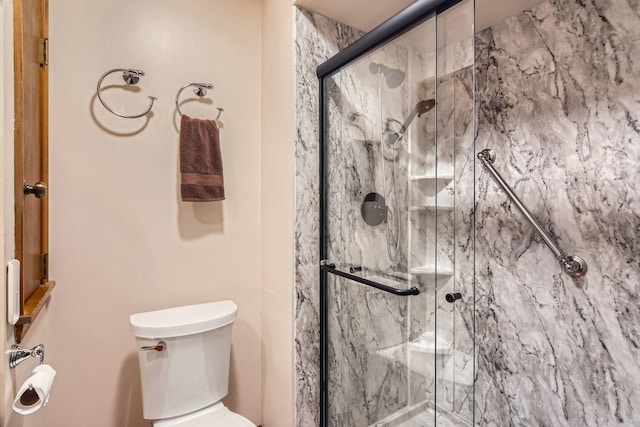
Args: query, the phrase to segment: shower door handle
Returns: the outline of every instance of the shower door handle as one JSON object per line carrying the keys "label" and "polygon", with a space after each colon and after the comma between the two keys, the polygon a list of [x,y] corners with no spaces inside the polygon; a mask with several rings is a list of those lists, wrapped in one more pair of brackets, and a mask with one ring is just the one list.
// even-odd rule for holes
{"label": "shower door handle", "polygon": [[373,281],[338,270],[336,268],[335,264],[324,261],[321,264],[321,270],[346,278],[351,280],[395,295],[401,296],[420,295],[420,290],[415,286],[408,289],[400,289]]}
{"label": "shower door handle", "polygon": [[453,303],[458,300],[461,299],[462,295],[460,292],[455,292],[457,293],[447,293],[445,296],[446,301],[450,303]]}

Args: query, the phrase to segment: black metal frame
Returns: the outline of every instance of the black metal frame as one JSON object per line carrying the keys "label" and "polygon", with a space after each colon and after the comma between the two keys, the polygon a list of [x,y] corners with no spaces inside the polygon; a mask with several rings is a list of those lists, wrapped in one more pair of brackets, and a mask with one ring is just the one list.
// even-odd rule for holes
{"label": "black metal frame", "polygon": [[421,291],[416,287],[412,287],[408,289],[399,289],[364,278],[338,270],[336,268],[334,264],[326,264],[321,266],[322,271],[334,274],[368,286],[380,290],[399,296],[404,296],[419,295]]}
{"label": "black metal frame", "polygon": [[331,76],[348,64],[419,25],[428,19],[444,11],[463,0],[418,0],[407,7],[316,68],[316,73],[319,79],[319,179],[319,196],[320,222],[319,226],[320,270],[319,296],[320,326],[320,400],[319,423],[320,427],[326,427],[328,423],[328,381],[327,298],[328,273],[334,274],[397,295],[417,295],[420,291],[416,288],[401,290],[340,271],[326,262],[327,256],[326,231],[327,220],[325,211],[326,205],[327,173],[326,162],[327,158],[325,132],[326,117],[325,92],[325,79]]}

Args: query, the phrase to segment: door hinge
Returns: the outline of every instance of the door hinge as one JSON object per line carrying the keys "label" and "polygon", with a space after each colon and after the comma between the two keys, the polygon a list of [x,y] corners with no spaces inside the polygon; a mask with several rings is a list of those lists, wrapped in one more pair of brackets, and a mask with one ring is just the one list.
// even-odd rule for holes
{"label": "door hinge", "polygon": [[40,40],[38,52],[39,54],[39,61],[40,65],[48,65],[49,61],[49,39],[47,38],[42,38]]}
{"label": "door hinge", "polygon": [[48,280],[48,253],[46,253],[40,255],[40,277],[42,281],[44,281]]}

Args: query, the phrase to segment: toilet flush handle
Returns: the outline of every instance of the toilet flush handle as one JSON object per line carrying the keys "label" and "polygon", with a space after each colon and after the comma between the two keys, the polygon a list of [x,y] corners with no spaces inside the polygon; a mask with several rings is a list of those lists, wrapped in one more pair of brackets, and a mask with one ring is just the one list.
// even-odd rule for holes
{"label": "toilet flush handle", "polygon": [[167,346],[165,342],[164,341],[160,341],[154,346],[146,346],[140,347],[141,352],[142,351],[150,351],[154,350],[160,352],[165,350]]}

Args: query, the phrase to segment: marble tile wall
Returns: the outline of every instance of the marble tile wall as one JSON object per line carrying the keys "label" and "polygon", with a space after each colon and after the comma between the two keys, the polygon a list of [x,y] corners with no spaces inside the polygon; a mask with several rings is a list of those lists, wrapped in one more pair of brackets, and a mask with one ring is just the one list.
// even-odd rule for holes
{"label": "marble tile wall", "polygon": [[[473,418],[473,352],[474,348],[473,311],[474,292],[473,281],[473,257],[474,243],[473,239],[474,137],[474,105],[470,90],[473,86],[473,67],[469,65],[442,78],[438,90],[439,108],[445,114],[439,114],[439,131],[438,144],[442,145],[438,159],[439,168],[450,168],[454,178],[443,191],[447,209],[438,210],[437,231],[438,265],[451,267],[453,274],[449,277],[441,277],[436,284],[437,338],[447,342],[450,350],[435,367],[437,383],[436,403],[441,412],[453,413],[470,423]],[[446,301],[445,293],[460,292],[463,298],[452,304]]]}
{"label": "marble tile wall", "polygon": [[[388,46],[351,64],[326,80],[327,124],[325,131],[328,146],[326,159],[327,163],[328,258],[343,272],[353,267],[363,268],[358,274],[397,287],[404,285],[391,278],[393,273],[406,273],[407,258],[406,233],[408,171],[405,151],[399,144],[398,149],[379,143],[390,135],[386,125],[406,116],[406,85],[389,88],[383,75],[371,73],[370,64],[380,64],[397,69],[406,69],[407,50],[394,44]],[[328,384],[330,408],[328,426],[368,426],[396,412],[407,405],[406,323],[408,302],[406,298],[392,296],[341,278],[330,277],[328,285],[329,315]],[[361,205],[366,195],[374,191],[383,195],[389,208],[387,222],[372,227],[364,221],[361,214]]]}
{"label": "marble tile wall", "polygon": [[[437,60],[435,55],[421,56],[424,51],[407,49],[402,42],[391,44],[341,71],[327,81],[329,164],[329,204],[330,259],[347,261],[339,267],[362,266],[371,274],[382,272],[406,272],[408,267],[423,266],[436,259],[435,212],[417,211],[408,222],[409,206],[423,204],[410,191],[409,175],[435,174],[435,157],[440,157],[440,173],[453,175],[455,168],[461,167],[446,193],[453,196],[455,185],[467,186],[469,164],[467,155],[457,166],[454,152],[471,148],[473,137],[471,122],[472,102],[464,89],[470,85],[469,65],[473,59],[470,39],[442,49]],[[435,333],[436,296],[433,276],[417,276],[413,279],[423,292],[419,297],[411,299],[396,297],[330,277],[329,317],[330,333],[329,360],[330,426],[362,426],[376,423],[413,404],[435,403],[435,372],[433,353],[424,353],[424,358],[408,357],[406,339],[417,340],[427,331],[426,339],[432,341]],[[296,425],[316,425],[318,421],[318,229],[318,118],[316,66],[360,36],[358,32],[318,15],[300,11],[297,15],[296,77],[298,86],[296,160],[296,373],[298,388],[296,407]],[[368,191],[383,192],[380,149],[380,104],[377,97],[383,98],[382,123],[402,122],[417,101],[435,97],[436,62],[440,64],[440,124],[436,124],[435,111],[412,122],[407,139],[419,143],[396,150],[385,149],[386,183],[391,186],[391,168],[396,157],[401,242],[398,262],[389,261],[384,225],[373,228],[363,223],[359,213],[361,200]],[[454,341],[455,313],[452,306],[444,304],[441,308],[439,334],[446,336],[452,348],[459,348],[461,353],[439,358],[440,408],[469,417],[469,384],[456,392],[454,370],[469,363],[461,354],[471,353],[467,331],[461,327],[458,342]],[[439,255],[450,264],[454,262],[456,246],[470,251],[468,232],[459,233],[463,241],[457,246],[453,207],[438,220],[444,233]],[[395,89],[380,84],[380,76],[370,74],[369,64],[373,62],[405,70],[409,81]],[[420,30],[435,40],[435,19]],[[399,288],[408,284],[379,276],[376,281],[391,280],[388,284]],[[434,142],[436,126],[443,137],[438,150]],[[447,278],[450,290],[466,290]],[[461,212],[473,205],[456,202]],[[467,277],[460,272],[455,279]]]}
{"label": "marble tile wall", "polygon": [[478,351],[476,422],[482,426],[640,426],[640,216],[640,3],[636,1],[549,0],[476,35],[478,150],[490,147],[497,152],[496,167],[563,250],[585,257],[590,269],[584,278],[576,281],[562,272],[552,254],[490,177],[478,167],[476,330]]}
{"label": "marble tile wall", "polygon": [[[407,49],[394,45],[387,46],[351,64],[326,80],[327,126],[325,133],[328,145],[327,156],[327,179],[330,184],[327,200],[329,235],[329,258],[333,261],[341,260],[349,264],[341,267],[358,266],[374,274],[380,272],[405,272],[407,267],[407,248],[403,238],[406,234],[408,165],[406,151],[400,142],[393,146],[380,143],[381,138],[385,141],[393,135],[389,131],[407,116],[406,85],[391,88],[386,85],[382,74],[373,74],[370,70],[370,64],[379,64],[400,70],[406,69]],[[381,194],[389,207],[387,224],[369,225],[362,219],[361,205],[366,195],[373,192]]]}
{"label": "marble tile wall", "polygon": [[307,427],[319,425],[319,290],[319,248],[318,239],[319,211],[318,202],[319,184],[318,167],[319,163],[318,142],[318,81],[315,72],[317,66],[359,38],[363,33],[324,17],[301,10],[296,10],[296,117],[297,132],[295,144],[296,161],[295,278],[296,299],[295,304],[295,352],[294,356],[296,391],[295,398],[295,425]]}
{"label": "marble tile wall", "polygon": [[[524,425],[576,426],[633,425],[640,423],[640,411],[633,406],[640,396],[639,335],[640,309],[638,305],[640,226],[636,170],[640,161],[640,74],[640,7],[637,2],[583,2],[559,0],[547,2],[476,35],[478,149],[490,147],[497,151],[496,166],[563,249],[583,256],[589,261],[589,274],[578,282],[562,273],[552,255],[488,175],[477,169],[478,198],[476,259],[477,277],[475,326],[477,334],[476,424],[485,426]],[[298,12],[297,23],[298,138],[296,144],[297,171],[296,268],[296,380],[298,384],[296,426],[310,426],[318,423],[317,201],[317,81],[314,67],[360,36],[358,32],[316,15]],[[456,198],[455,262],[473,263],[470,198]],[[458,312],[452,311],[456,331],[467,330],[467,348],[474,325],[472,292],[468,290]],[[337,298],[342,304],[355,297],[372,300],[363,322],[371,321],[382,312],[402,313],[403,307],[380,303],[365,293]],[[474,159],[455,151],[456,170],[465,171],[467,178],[456,181],[457,193],[473,195],[473,185],[468,178]],[[467,76],[461,77],[458,97],[472,99]],[[457,268],[455,283],[470,283],[470,268]],[[457,412],[470,411],[469,396],[452,402]],[[336,318],[332,321],[357,332],[357,325]],[[397,386],[390,395],[399,401],[405,399]],[[468,359],[461,360],[460,372],[468,367]],[[400,328],[383,339],[405,333]],[[460,138],[469,132],[467,120]],[[337,293],[343,292],[342,284],[336,284]],[[392,410],[388,402],[379,407]]]}

